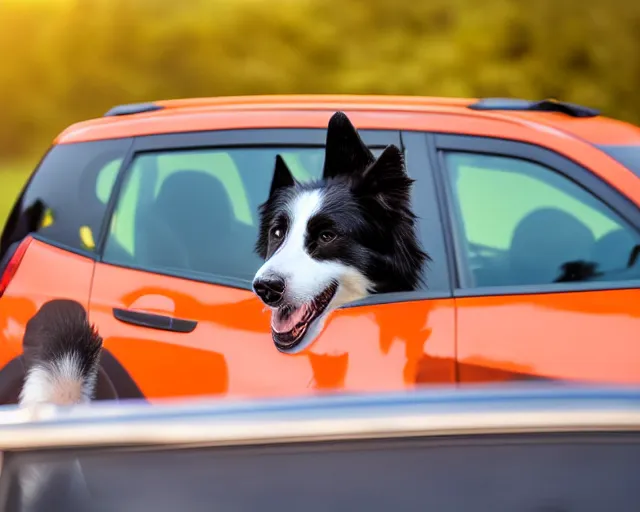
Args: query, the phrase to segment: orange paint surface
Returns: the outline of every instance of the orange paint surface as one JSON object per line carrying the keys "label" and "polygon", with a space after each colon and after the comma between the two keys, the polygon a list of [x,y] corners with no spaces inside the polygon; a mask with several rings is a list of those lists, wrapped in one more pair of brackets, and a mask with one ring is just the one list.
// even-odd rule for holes
{"label": "orange paint surface", "polygon": [[0,316],[0,367],[4,366],[9,360],[22,353],[22,341],[27,322],[34,315],[44,302],[54,298],[68,298],[76,300],[88,308],[94,261],[88,258],[70,253],[33,239],[15,275],[1,299]]}
{"label": "orange paint surface", "polygon": [[[335,312],[316,341],[298,355],[286,355],[277,351],[271,338],[269,314],[252,292],[121,268],[104,264],[96,264],[90,314],[105,340],[105,346],[128,370],[145,396],[152,399],[174,396],[217,395],[238,397],[290,396],[331,391],[398,390],[426,382],[453,383],[455,378],[455,345],[453,300],[420,301],[348,308]],[[198,321],[196,329],[188,334],[163,331],[126,324],[114,318],[113,307],[142,311]]]}
{"label": "orange paint surface", "polygon": [[595,382],[607,382],[625,384],[640,384],[640,289],[620,290],[466,298],[457,299],[459,377],[461,381],[475,382],[485,380],[491,374],[515,377],[525,375]]}

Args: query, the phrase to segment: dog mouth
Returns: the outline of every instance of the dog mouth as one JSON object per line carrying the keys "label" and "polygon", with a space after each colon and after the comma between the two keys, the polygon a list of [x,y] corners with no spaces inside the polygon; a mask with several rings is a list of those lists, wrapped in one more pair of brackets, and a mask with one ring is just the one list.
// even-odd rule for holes
{"label": "dog mouth", "polygon": [[283,351],[290,351],[300,344],[308,331],[311,324],[324,312],[335,295],[337,291],[338,287],[337,283],[332,283],[322,292],[311,301],[298,307],[288,304],[283,305],[273,311],[271,325],[272,333],[272,337],[277,348]]}

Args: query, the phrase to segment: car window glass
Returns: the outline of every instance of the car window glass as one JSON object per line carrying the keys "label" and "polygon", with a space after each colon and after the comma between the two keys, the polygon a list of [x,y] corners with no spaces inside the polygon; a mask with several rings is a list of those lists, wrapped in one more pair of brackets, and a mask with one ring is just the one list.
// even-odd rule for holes
{"label": "car window glass", "polygon": [[298,180],[305,181],[321,176],[324,154],[324,148],[285,147],[184,150],[141,153],[135,158],[126,179],[113,216],[103,258],[108,262],[157,271],[177,272],[188,277],[211,279],[215,276],[250,281],[262,262],[254,251],[257,234],[257,214],[259,205],[266,200],[271,182],[276,155],[281,154]]}
{"label": "car window glass", "polygon": [[114,187],[117,175],[123,160],[121,157],[113,160],[103,167],[98,173],[96,181],[96,195],[102,204],[106,204],[108,202]]}
{"label": "car window glass", "polygon": [[52,242],[73,249],[92,252],[96,250],[96,244],[106,211],[106,207],[121,163],[130,145],[130,141],[126,139],[54,145],[44,158],[16,203],[7,221],[2,237],[2,252],[31,232],[35,233]]}
{"label": "car window glass", "polygon": [[[11,450],[6,455],[0,482],[0,508],[11,512],[60,511],[128,512],[209,511],[222,512],[259,511],[270,512],[415,511],[438,512],[622,512],[637,511],[640,494],[637,483],[640,466],[640,445],[637,430],[617,431],[576,426],[576,432],[547,432],[544,427],[529,432],[493,435],[453,430],[444,443],[441,436],[388,436],[370,439],[337,439],[330,441],[273,443],[221,446],[182,447],[173,445],[77,448],[72,445],[55,450]],[[117,416],[108,423],[97,419],[96,426],[121,427]],[[25,488],[34,491],[29,501],[19,502]],[[306,410],[324,420],[323,409],[314,412],[313,404]],[[301,415],[297,406],[289,406],[293,414]],[[505,407],[498,396],[496,407]],[[482,415],[482,408],[476,408],[475,415]],[[41,477],[28,480],[25,475]],[[121,431],[128,431],[125,421]],[[161,415],[160,424],[167,422]],[[26,488],[25,480],[33,484]]]}
{"label": "car window glass", "polygon": [[461,268],[465,287],[550,284],[556,282],[595,280],[621,280],[640,277],[637,266],[628,269],[629,256],[640,240],[637,232],[607,206],[577,184],[553,170],[532,162],[509,157],[454,152],[444,154],[452,192],[454,216]]}

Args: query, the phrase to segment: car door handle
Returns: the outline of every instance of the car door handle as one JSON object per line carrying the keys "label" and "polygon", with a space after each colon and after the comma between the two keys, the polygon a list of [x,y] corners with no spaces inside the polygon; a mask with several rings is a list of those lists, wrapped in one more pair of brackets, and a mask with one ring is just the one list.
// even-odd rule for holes
{"label": "car door handle", "polygon": [[115,318],[122,322],[134,325],[155,329],[181,333],[189,333],[193,331],[197,325],[196,321],[177,318],[169,316],[141,312],[117,308],[113,308],[113,314]]}

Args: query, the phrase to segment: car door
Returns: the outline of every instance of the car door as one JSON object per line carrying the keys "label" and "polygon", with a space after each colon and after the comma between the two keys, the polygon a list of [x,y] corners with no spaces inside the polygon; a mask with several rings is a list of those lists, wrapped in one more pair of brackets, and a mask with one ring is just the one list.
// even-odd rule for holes
{"label": "car door", "polygon": [[540,146],[507,140],[435,134],[432,139],[442,178],[443,205],[448,215],[452,263],[457,268],[455,284],[456,290],[458,374],[461,382],[539,378],[626,383],[640,383],[640,269],[631,256],[640,243],[640,214],[637,207],[585,166]]}
{"label": "car door", "polygon": [[245,396],[295,395],[326,390],[392,390],[423,383],[453,382],[455,363],[454,310],[446,269],[443,240],[423,139],[410,134],[405,142],[397,131],[362,131],[363,140],[377,153],[392,142],[404,148],[410,174],[418,170],[415,208],[423,220],[421,236],[434,261],[427,271],[428,290],[376,296],[334,312],[318,339],[307,349],[295,356],[278,353],[270,337],[270,314],[250,289],[253,276],[261,262],[253,250],[257,235],[257,208],[268,196],[276,154],[282,154],[298,179],[310,179],[321,175],[326,131],[319,129],[257,129],[148,136],[137,139],[116,183],[110,225],[101,241],[102,260],[96,264],[90,301],[90,315],[105,339],[105,346],[123,364],[147,399],[200,395]]}

